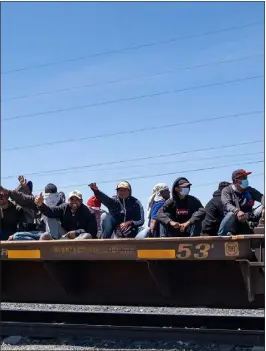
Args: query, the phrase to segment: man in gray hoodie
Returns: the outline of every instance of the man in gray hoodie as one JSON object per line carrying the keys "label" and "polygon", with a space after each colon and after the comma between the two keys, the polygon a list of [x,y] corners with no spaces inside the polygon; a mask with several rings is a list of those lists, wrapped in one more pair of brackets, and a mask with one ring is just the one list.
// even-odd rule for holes
{"label": "man in gray hoodie", "polygon": [[[242,169],[238,169],[232,173],[232,178],[233,184],[230,185],[222,190],[221,199],[224,207],[225,215],[220,225],[218,233],[219,236],[225,236],[239,233],[244,234],[254,233],[247,222],[258,222],[261,217],[264,216],[264,195],[257,190],[249,186],[248,177],[251,173]],[[254,212],[253,208],[255,201],[262,203]]]}

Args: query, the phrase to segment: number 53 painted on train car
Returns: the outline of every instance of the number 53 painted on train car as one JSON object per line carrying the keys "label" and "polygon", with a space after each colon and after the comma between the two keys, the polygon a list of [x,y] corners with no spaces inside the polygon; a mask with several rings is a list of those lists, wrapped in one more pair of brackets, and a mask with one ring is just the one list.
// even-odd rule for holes
{"label": "number 53 painted on train car", "polygon": [[213,245],[208,244],[210,243],[200,243],[195,245],[193,244],[186,244],[183,243],[178,245],[178,248],[176,252],[176,257],[179,259],[187,259],[191,258],[198,259],[204,259],[208,258],[210,249],[212,249]]}

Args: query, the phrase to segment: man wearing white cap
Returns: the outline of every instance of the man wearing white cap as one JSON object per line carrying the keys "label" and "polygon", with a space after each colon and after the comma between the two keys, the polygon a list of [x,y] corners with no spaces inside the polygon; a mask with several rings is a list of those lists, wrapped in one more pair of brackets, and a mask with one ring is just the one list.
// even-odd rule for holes
{"label": "man wearing white cap", "polygon": [[109,212],[102,215],[102,238],[111,238],[114,231],[115,231],[116,235],[120,237],[134,238],[138,233],[139,229],[144,223],[144,212],[143,207],[138,199],[132,196],[132,191],[131,187],[129,183],[125,181],[119,183],[116,189],[118,194],[112,198],[111,198],[99,190],[95,182],[89,185],[95,196],[103,204],[108,208]]}
{"label": "man wearing white cap", "polygon": [[[79,191],[75,190],[70,192],[68,198],[68,202],[61,205],[53,207],[49,207],[44,203],[44,199],[42,193],[39,196],[35,197],[35,203],[43,214],[49,218],[58,218],[60,221],[64,230],[67,231],[63,238],[72,239],[87,239],[96,238],[97,234],[97,225],[96,218],[94,214],[88,207],[83,204],[82,194]],[[52,239],[52,237],[48,237],[45,239]]]}

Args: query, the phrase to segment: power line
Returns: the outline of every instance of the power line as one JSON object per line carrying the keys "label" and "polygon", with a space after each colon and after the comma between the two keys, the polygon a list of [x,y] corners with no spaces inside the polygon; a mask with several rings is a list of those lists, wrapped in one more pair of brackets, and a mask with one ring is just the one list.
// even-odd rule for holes
{"label": "power line", "polygon": [[200,89],[211,87],[224,85],[228,84],[235,83],[262,78],[265,76],[263,75],[254,76],[236,79],[228,81],[213,83],[204,85],[188,87],[187,88],[177,89],[161,92],[136,96],[125,98],[113,100],[103,101],[104,102],[95,103],[84,105],[58,109],[39,112],[31,114],[20,115],[7,118],[4,118],[3,121],[8,121],[18,119],[27,118],[44,115],[60,113],[61,112],[70,111],[87,108],[106,105],[121,102],[131,101],[139,99],[156,97],[180,92],[184,91]]}
{"label": "power line", "polygon": [[[198,187],[202,187],[210,185],[212,185],[216,184],[216,185],[221,182],[221,179],[218,180],[214,182],[211,182],[199,184],[193,185],[193,188]],[[257,174],[252,174],[248,176],[250,177],[257,177],[265,174],[263,173],[255,173]],[[148,195],[146,196],[150,195],[150,191],[149,193],[142,193],[142,195]],[[231,180],[227,181],[230,182],[231,182]],[[226,181],[228,180],[223,180]]]}
{"label": "power line", "polygon": [[[179,162],[183,164],[189,162],[194,161],[194,162],[206,160],[208,161],[211,160],[215,160],[230,157],[248,156],[253,155],[260,155],[265,153],[263,152],[253,152],[251,153],[234,154],[210,157],[205,157],[190,159],[180,160]],[[165,161],[167,162],[151,163],[143,164],[127,166],[121,174],[121,172],[112,174],[112,175],[119,176],[124,176],[126,171],[133,168],[139,168],[145,166],[145,167],[150,166],[156,166],[160,167],[168,164],[175,165],[176,161]],[[93,170],[93,172],[97,172],[115,170],[117,169],[122,171],[123,167],[115,167],[117,168],[112,168],[96,169],[90,170],[90,174]],[[57,173],[55,174],[59,176],[63,174],[70,173],[74,171],[67,171],[69,172]],[[85,171],[83,170],[79,170],[83,172]],[[76,170],[73,172],[77,172]]]}
{"label": "power line", "polygon": [[199,119],[199,120],[179,122],[171,124],[151,127],[144,128],[118,132],[97,135],[78,138],[65,139],[65,140],[50,142],[36,144],[21,146],[6,149],[2,150],[5,152],[19,150],[27,149],[46,146],[56,145],[65,143],[69,143],[78,142],[90,139],[103,138],[117,136],[121,135],[134,134],[140,132],[142,132],[171,128],[182,125],[186,125],[205,122],[239,117],[240,116],[244,116],[257,115],[265,112],[263,110],[254,111],[246,112],[235,114],[216,117],[211,118]]}
{"label": "power line", "polygon": [[[152,178],[160,176],[165,176],[177,174],[188,173],[203,171],[216,169],[227,168],[233,166],[238,166],[239,164],[240,163],[235,163],[233,164],[220,166],[216,166],[204,168],[200,168],[189,170],[176,171],[172,172],[162,173],[157,174],[140,176],[132,177],[127,178],[128,181],[133,180],[143,179]],[[67,186],[60,186],[60,189],[69,188],[80,187],[88,185],[89,184],[82,183],[84,184],[75,184]],[[121,179],[112,179],[114,180],[110,180],[98,182],[98,184],[103,184],[117,182],[121,181]],[[263,160],[258,160],[260,161],[255,161],[245,162],[245,164],[255,164],[262,163],[265,161]]]}
{"label": "power line", "polygon": [[[211,160],[224,158],[231,157],[245,156],[256,155],[264,154],[264,151],[260,152],[243,153],[218,156],[206,157],[201,157],[192,159],[180,160],[179,162],[183,164],[184,163],[194,161]],[[149,163],[134,165],[127,166],[127,169],[143,167],[144,166],[159,166],[169,164],[174,164],[175,161],[167,161],[163,162]],[[112,168],[95,169],[89,171],[91,172],[94,171],[94,172],[98,172],[111,170],[118,169],[122,169],[125,167],[114,167]],[[65,173],[70,173],[70,171],[66,172],[60,173],[55,173],[58,175],[67,174]],[[75,172],[77,171],[76,169]]]}
{"label": "power line", "polygon": [[[219,183],[221,180],[219,181],[213,182],[196,185],[193,185],[193,187],[199,187],[206,186]],[[256,174],[252,174],[248,176],[250,177],[255,177],[260,176],[265,174],[263,173],[258,173]],[[228,181],[231,182],[231,181],[232,180]]]}
{"label": "power line", "polygon": [[142,44],[123,48],[105,51],[103,52],[90,54],[73,58],[66,59],[62,60],[53,61],[51,62],[24,67],[8,70],[1,73],[3,75],[20,72],[25,71],[32,69],[42,68],[56,65],[64,63],[73,62],[90,58],[96,57],[113,54],[117,54],[122,52],[131,51],[143,48],[151,47],[153,46],[167,44],[177,42],[183,40],[215,34],[246,28],[259,25],[264,23],[264,21],[260,21],[256,22],[233,27],[229,27],[222,29],[200,33],[193,34],[180,37],[176,37],[169,39]]}
{"label": "power line", "polygon": [[[27,177],[32,175],[47,174],[52,174],[56,172],[72,170],[88,168],[101,166],[105,165],[118,164],[143,160],[145,160],[157,158],[166,157],[182,154],[187,154],[197,152],[213,150],[222,149],[232,147],[248,145],[264,142],[264,140],[256,140],[258,141],[253,141],[233,144],[220,146],[216,147],[201,148],[187,151],[181,151],[173,153],[155,155],[130,159],[121,160],[117,161],[113,161],[101,163],[78,166],[64,168],[58,169],[52,169],[35,172],[29,173],[27,173]],[[16,175],[8,175],[10,176],[2,177],[2,179],[8,179],[13,178],[18,176]]]}
{"label": "power line", "polygon": [[248,56],[232,59],[220,61],[215,61],[203,64],[174,69],[157,72],[142,74],[142,75],[127,77],[126,78],[110,80],[105,82],[92,83],[80,85],[72,86],[65,88],[56,89],[37,93],[3,99],[1,101],[3,102],[15,100],[24,99],[41,96],[45,95],[49,95],[66,92],[76,90],[95,87],[115,84],[128,81],[164,75],[177,72],[179,71],[183,71],[208,67],[215,65],[226,64],[245,60],[261,56],[264,56],[264,54],[257,54]]}

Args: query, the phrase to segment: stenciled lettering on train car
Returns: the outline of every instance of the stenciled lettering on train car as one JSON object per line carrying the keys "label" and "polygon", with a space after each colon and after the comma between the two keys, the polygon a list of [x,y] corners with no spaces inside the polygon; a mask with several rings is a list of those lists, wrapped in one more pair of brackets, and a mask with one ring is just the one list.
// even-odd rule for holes
{"label": "stenciled lettering on train car", "polygon": [[238,242],[225,242],[224,246],[225,248],[225,256],[239,256],[239,246]]}
{"label": "stenciled lettering on train car", "polygon": [[76,247],[70,246],[56,246],[52,248],[53,253],[66,254],[90,253],[93,254],[105,254],[103,253],[110,254],[126,254],[136,250],[135,249],[127,247],[123,247],[117,246],[118,247],[113,246],[109,247],[100,247],[74,246]]}
{"label": "stenciled lettering on train car", "polygon": [[1,256],[7,257],[8,255],[8,250],[3,248],[1,250]]}
{"label": "stenciled lettering on train car", "polygon": [[178,248],[176,253],[176,257],[179,259],[205,259],[209,257],[209,253],[210,251],[213,247],[214,246],[208,243],[191,244],[186,243],[178,244]]}

